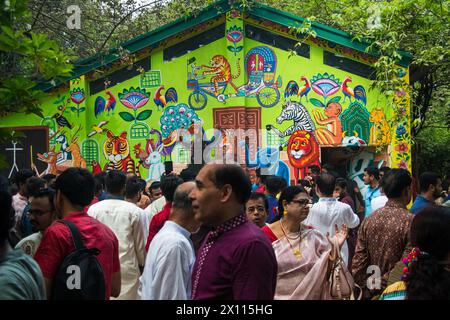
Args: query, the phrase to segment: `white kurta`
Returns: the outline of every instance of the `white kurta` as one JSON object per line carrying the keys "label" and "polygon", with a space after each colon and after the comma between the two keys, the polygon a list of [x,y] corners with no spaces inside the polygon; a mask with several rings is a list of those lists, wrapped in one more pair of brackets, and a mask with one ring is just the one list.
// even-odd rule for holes
{"label": "white kurta", "polygon": [[190,232],[170,220],[165,223],[163,227],[155,236],[150,245],[149,252],[147,256],[144,270],[140,280],[139,294],[142,300],[186,300],[190,299],[191,293],[191,278],[192,270],[195,260],[195,253],[192,241],[190,239]]}
{"label": "white kurta", "polygon": [[154,201],[143,211],[144,213],[142,219],[143,223],[144,235],[146,242],[149,234],[149,228],[151,221],[153,217],[154,216],[161,211],[166,203],[166,201],[164,197],[163,196],[158,199]]}
{"label": "white kurta", "polygon": [[[320,198],[318,202],[313,205],[307,218],[304,222],[304,224],[312,226],[324,235],[328,232],[330,236],[335,235],[335,225],[337,224],[340,229],[343,224],[346,224],[349,229],[357,227],[359,224],[359,218],[353,211],[349,205],[341,202],[334,198]],[[344,261],[348,266],[348,257],[349,255],[347,242],[345,242],[341,250],[341,254]]]}
{"label": "white kurta", "polygon": [[145,248],[146,240],[144,237],[142,224],[143,210],[138,207],[134,204],[121,200],[113,199],[107,199],[99,202],[91,206],[88,211],[89,215],[105,224],[112,229],[118,239],[119,245],[119,253],[121,272],[121,295],[116,299],[123,300],[136,300],[139,283],[140,271],[139,266],[143,266],[145,262]]}
{"label": "white kurta", "polygon": [[384,207],[388,200],[388,199],[385,195],[381,195],[381,196],[375,198],[371,200],[371,204],[372,212],[374,212],[374,211]]}

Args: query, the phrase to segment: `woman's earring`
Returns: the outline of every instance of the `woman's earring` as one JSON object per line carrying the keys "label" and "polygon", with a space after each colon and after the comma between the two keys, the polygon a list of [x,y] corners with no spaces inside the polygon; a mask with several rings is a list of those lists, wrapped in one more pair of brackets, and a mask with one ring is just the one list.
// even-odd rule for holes
{"label": "woman's earring", "polygon": [[283,216],[286,216],[287,215],[287,211],[288,210],[284,209],[283,214]]}

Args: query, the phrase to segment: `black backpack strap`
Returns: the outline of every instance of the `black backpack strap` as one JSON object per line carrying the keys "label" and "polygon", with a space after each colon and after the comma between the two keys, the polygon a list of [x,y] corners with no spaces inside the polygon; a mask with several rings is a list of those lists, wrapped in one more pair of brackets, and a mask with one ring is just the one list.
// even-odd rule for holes
{"label": "black backpack strap", "polygon": [[75,247],[77,250],[84,249],[85,247],[83,241],[79,232],[77,228],[73,222],[65,220],[60,220],[60,222],[66,225],[70,230],[74,241]]}

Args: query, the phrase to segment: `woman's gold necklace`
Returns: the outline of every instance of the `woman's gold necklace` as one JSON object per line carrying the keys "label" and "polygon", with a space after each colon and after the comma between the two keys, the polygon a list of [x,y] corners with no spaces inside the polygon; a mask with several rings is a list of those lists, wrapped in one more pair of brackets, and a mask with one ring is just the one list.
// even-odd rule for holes
{"label": "woman's gold necklace", "polygon": [[289,240],[289,239],[294,240],[301,236],[301,226],[300,224],[298,234],[297,236],[293,238],[289,238],[285,229],[282,222],[282,218],[280,221],[281,228],[283,233],[286,238],[293,254],[298,258],[296,259],[300,259],[302,255],[301,254],[300,248],[301,240],[299,242],[299,248],[295,249],[294,248]]}

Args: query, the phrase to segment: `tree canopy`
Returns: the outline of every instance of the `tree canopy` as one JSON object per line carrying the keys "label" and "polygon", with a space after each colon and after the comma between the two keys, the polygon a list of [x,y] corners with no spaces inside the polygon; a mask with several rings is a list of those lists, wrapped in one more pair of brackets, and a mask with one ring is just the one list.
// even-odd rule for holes
{"label": "tree canopy", "polygon": [[[2,1],[0,47],[1,62],[0,89],[0,116],[6,112],[40,112],[36,102],[40,93],[31,90],[37,81],[64,76],[70,72],[70,62],[77,66],[77,60],[98,53],[107,53],[109,49],[119,47],[121,43],[175,20],[196,13],[215,1],[209,0],[64,0],[57,1],[37,0],[22,1]],[[399,49],[411,53],[413,58],[410,68],[410,83],[406,89],[411,98],[411,106],[413,123],[412,130],[414,142],[423,143],[422,135],[449,135],[450,115],[449,99],[450,75],[450,50],[447,42],[450,37],[450,0],[392,0],[388,1],[370,0],[331,0],[327,1],[307,0],[259,0],[258,2],[305,18],[307,22],[297,31],[306,32],[310,37],[315,35],[308,31],[310,23],[318,22],[348,32],[356,39],[371,43],[370,50],[379,56],[375,66],[378,75],[374,85],[390,96],[404,89],[404,84],[398,79],[395,65],[399,58]],[[71,5],[78,5],[81,11],[81,29],[67,29],[67,20],[70,15],[66,9]],[[252,0],[228,0],[237,6],[247,8],[257,3]],[[449,143],[441,147],[449,154]],[[126,57],[127,51],[118,51]],[[393,109],[398,107],[393,103]]]}

